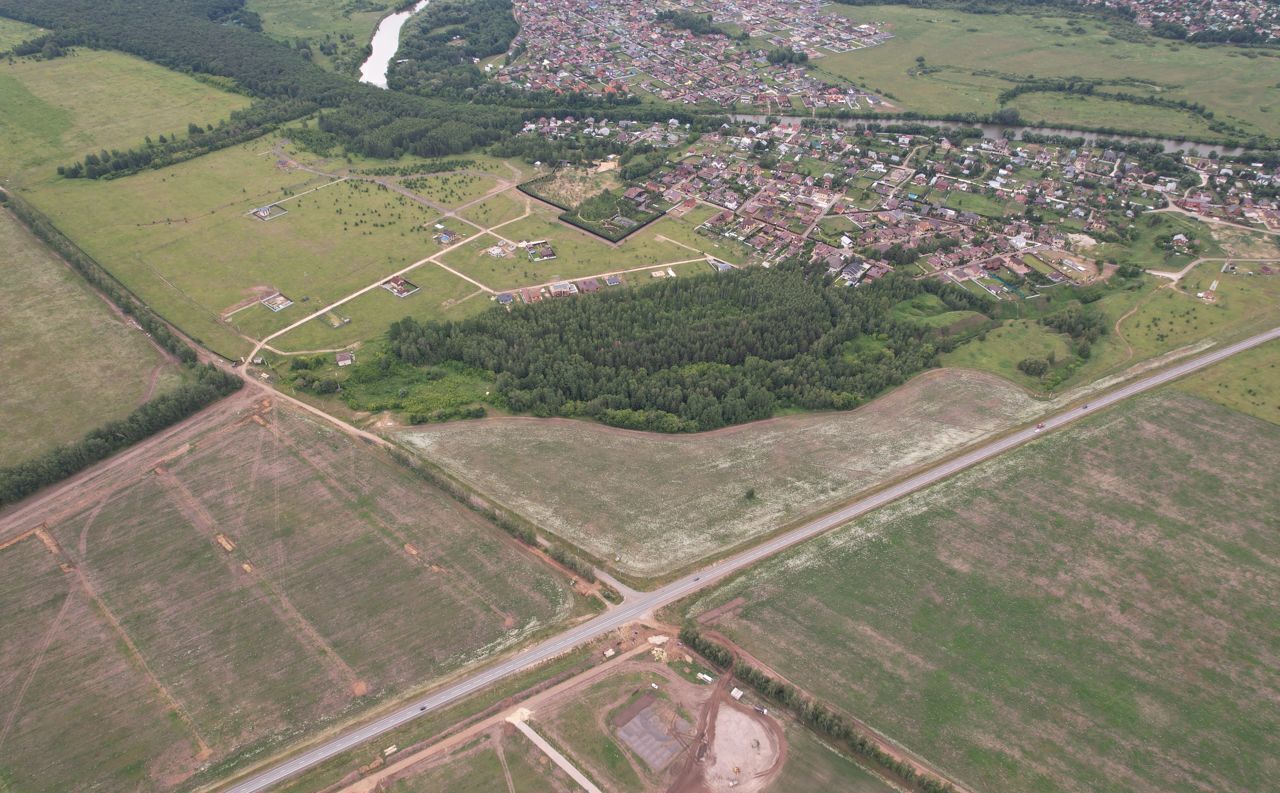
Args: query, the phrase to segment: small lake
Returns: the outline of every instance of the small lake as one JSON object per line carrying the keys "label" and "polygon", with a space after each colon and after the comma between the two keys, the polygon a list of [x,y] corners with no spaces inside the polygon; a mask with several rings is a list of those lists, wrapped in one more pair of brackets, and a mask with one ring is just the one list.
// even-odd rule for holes
{"label": "small lake", "polygon": [[384,88],[387,88],[387,73],[389,65],[399,48],[401,30],[410,18],[427,6],[429,0],[418,0],[411,8],[388,15],[380,21],[373,35],[371,43],[371,54],[361,66],[360,73],[360,81]]}

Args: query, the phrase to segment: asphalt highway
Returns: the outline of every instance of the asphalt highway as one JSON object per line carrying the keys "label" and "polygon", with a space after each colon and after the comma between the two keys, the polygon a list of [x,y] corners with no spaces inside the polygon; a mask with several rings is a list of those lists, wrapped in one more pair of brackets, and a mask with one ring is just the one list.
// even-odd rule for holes
{"label": "asphalt highway", "polygon": [[634,594],[614,609],[420,699],[377,720],[354,728],[227,788],[223,793],[260,793],[290,777],[432,711],[445,706],[538,663],[564,653],[774,555],[791,546],[827,532],[858,517],[1027,442],[1040,433],[1049,432],[1136,395],[1155,388],[1238,353],[1280,337],[1279,327],[1239,342],[1199,355],[1091,399],[1085,405],[1072,408],[1044,419],[1042,428],[1031,427],[1011,433],[959,456],[949,459],[851,504],[653,591]]}

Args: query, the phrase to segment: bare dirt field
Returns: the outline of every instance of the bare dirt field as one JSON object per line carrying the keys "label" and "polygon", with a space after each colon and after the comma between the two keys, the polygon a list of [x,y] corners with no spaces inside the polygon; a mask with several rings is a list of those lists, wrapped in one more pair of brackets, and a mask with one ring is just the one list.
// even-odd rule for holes
{"label": "bare dirt field", "polygon": [[1280,652],[1280,539],[1273,516],[1280,513],[1280,427],[1177,391],[1168,390],[1139,398],[928,489],[764,564],[696,601],[691,615],[735,603],[712,620],[715,628],[803,688],[886,734],[971,789],[995,792],[1120,790],[1146,793],[1268,790],[1280,786]]}
{"label": "bare dirt field", "polygon": [[542,527],[635,576],[657,576],[763,534],[987,435],[1028,419],[1042,407],[1011,383],[993,375],[963,370],[931,371],[860,409],[850,412],[785,417],[708,433],[678,436],[626,431],[574,420],[514,418],[456,423],[405,431],[402,440],[455,476],[528,517]]}
{"label": "bare dirt field", "polygon": [[384,456],[299,413],[260,403],[175,449],[162,463],[88,505],[73,506],[51,526],[0,551],[0,781],[22,791],[169,790],[199,781],[387,698],[508,647],[570,616],[575,602],[562,575],[530,558],[510,537]]}
{"label": "bare dirt field", "polygon": [[438,793],[443,790],[452,793],[576,793],[580,788],[558,769],[528,740],[507,724],[489,732],[483,738],[390,783],[385,789],[389,793]]}
{"label": "bare dirt field", "polygon": [[564,206],[575,207],[587,199],[609,189],[618,190],[622,184],[616,172],[612,171],[601,172],[583,167],[569,167],[558,169],[548,180],[536,184],[536,193]]}

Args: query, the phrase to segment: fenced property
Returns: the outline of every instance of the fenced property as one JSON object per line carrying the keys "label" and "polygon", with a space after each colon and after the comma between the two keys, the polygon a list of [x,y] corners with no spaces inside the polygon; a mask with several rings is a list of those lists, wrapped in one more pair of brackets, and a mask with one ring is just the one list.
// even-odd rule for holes
{"label": "fenced property", "polygon": [[418,292],[420,288],[416,285],[399,276],[395,276],[382,283],[382,287],[399,298],[403,298]]}
{"label": "fenced property", "polygon": [[248,215],[262,221],[270,221],[289,213],[288,211],[276,204],[270,204],[253,209]]}
{"label": "fenced property", "polygon": [[279,312],[292,305],[293,301],[280,292],[276,292],[269,296],[262,298],[261,303],[273,312]]}

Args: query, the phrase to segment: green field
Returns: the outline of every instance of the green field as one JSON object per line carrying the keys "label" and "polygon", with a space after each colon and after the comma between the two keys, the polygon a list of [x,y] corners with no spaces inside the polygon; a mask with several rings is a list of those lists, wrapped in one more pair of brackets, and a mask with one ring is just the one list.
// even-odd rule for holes
{"label": "green field", "polygon": [[694,614],[741,596],[748,602],[714,626],[795,683],[886,733],[972,788],[987,791],[1205,791],[1274,789],[1280,781],[1280,737],[1274,704],[1280,693],[1280,619],[1273,605],[1280,596],[1280,538],[1273,529],[1280,489],[1273,461],[1280,457],[1280,427],[1182,393],[1168,391],[1141,397],[929,489],[755,569],[693,603]]}
{"label": "green field", "polygon": [[512,283],[488,284],[495,288],[510,288],[531,283],[542,283],[560,278],[574,278],[696,258],[701,255],[673,243],[654,241],[656,223],[634,234],[615,246],[557,220],[558,213],[538,204],[530,216],[503,226],[497,231],[504,237],[515,242],[549,240],[557,252],[557,259],[538,263],[528,263],[529,278]]}
{"label": "green field", "polygon": [[400,299],[384,289],[372,290],[340,306],[333,313],[351,321],[335,327],[320,316],[271,341],[271,346],[283,352],[296,352],[342,348],[375,339],[385,333],[391,323],[408,316],[420,321],[460,319],[492,306],[491,297],[472,284],[431,263],[427,263],[404,275],[421,291]]}
{"label": "green field", "polygon": [[789,723],[786,730],[787,758],[780,775],[768,789],[782,793],[831,793],[836,790],[842,793],[890,793],[896,789],[856,764],[854,760],[826,744],[811,731]]}
{"label": "green field", "polygon": [[970,325],[981,326],[990,321],[987,317],[975,311],[963,310],[955,311],[949,310],[939,297],[930,293],[923,293],[910,300],[903,301],[894,307],[892,314],[895,319],[925,325],[942,331]]}
{"label": "green field", "polygon": [[[1134,264],[1144,268],[1163,270],[1178,270],[1199,256],[1219,256],[1224,255],[1209,225],[1201,221],[1171,212],[1144,213],[1133,224],[1133,238],[1121,243],[1104,243],[1088,250],[1088,254],[1102,260],[1114,260],[1121,264]],[[1198,252],[1194,254],[1180,254],[1157,243],[1157,238],[1174,236],[1181,233],[1198,244]]]}
{"label": "green field", "polygon": [[141,145],[145,136],[185,134],[188,122],[213,123],[250,104],[247,97],[220,91],[192,78],[120,53],[75,49],[70,55],[50,61],[21,60],[0,64],[0,168],[0,174],[22,187],[52,179],[56,166],[69,163],[99,149],[128,148]]}
{"label": "green field", "polygon": [[1280,342],[1275,341],[1225,360],[1208,369],[1178,381],[1176,388],[1280,425]]}
{"label": "green field", "polygon": [[[836,6],[832,10],[856,21],[886,24],[895,37],[881,46],[820,58],[815,66],[887,95],[900,109],[934,113],[969,112],[984,114],[997,110],[996,96],[1014,84],[1003,76],[1050,78],[1085,77],[1105,80],[1132,79],[1134,84],[1119,87],[1130,94],[1154,93],[1163,98],[1202,103],[1222,119],[1238,123],[1251,133],[1280,134],[1275,86],[1280,80],[1280,57],[1242,48],[1189,45],[1146,36],[1136,43],[1114,37],[1106,22],[1085,16],[1069,18],[1048,10],[1043,16],[1029,13],[972,14],[952,9],[893,6]],[[1106,125],[1132,127],[1158,134],[1175,134],[1200,127],[1191,115],[1136,105],[1119,105]],[[1025,95],[1017,100],[1046,115],[1051,112],[1041,104],[1062,98],[1051,95]],[[1092,119],[1099,118],[1093,106],[1077,108]],[[915,59],[923,55],[928,68],[922,74]],[[1069,30],[1078,22],[1084,34]]]}
{"label": "green field", "polygon": [[22,42],[38,36],[43,32],[41,28],[5,18],[0,18],[0,51],[4,51]]}
{"label": "green field", "polygon": [[[1092,346],[1092,356],[1086,361],[1077,361],[1056,386],[1028,377],[1015,368],[1026,357],[1050,358],[1050,353],[1060,367],[1072,361],[1068,339],[1031,319],[1007,320],[1002,325],[942,356],[943,365],[991,371],[1029,388],[1058,390],[1088,383],[1164,354],[1214,342],[1221,343],[1271,328],[1280,322],[1280,276],[1248,274],[1258,267],[1242,262],[1236,274],[1220,274],[1221,261],[1200,264],[1179,282],[1180,289],[1173,289],[1165,279],[1148,276],[1135,288],[1113,290],[1088,307],[1106,317],[1109,332]],[[1208,289],[1216,278],[1220,282],[1215,303],[1198,300],[1195,293]],[[1062,300],[1041,310],[1048,312]],[[1054,299],[1057,293],[1050,290],[1046,296]]]}
{"label": "green field", "polygon": [[[387,0],[248,0],[247,9],[261,15],[264,33],[291,44],[300,40],[310,43],[311,57],[322,65],[332,68],[339,64],[349,67],[358,66],[379,19],[400,4]],[[331,44],[337,45],[336,60],[325,54],[320,45],[327,40]]]}
{"label": "green field", "polygon": [[[488,658],[559,623],[578,608],[562,576],[529,557],[511,538],[386,457],[303,415],[259,406],[253,414],[234,416],[173,451],[157,469],[104,495],[48,527],[62,549],[53,556],[34,537],[0,552],[2,566],[35,548],[52,572],[26,563],[3,578],[36,590],[49,577],[64,588],[85,576],[84,609],[56,621],[57,602],[27,611],[6,605],[0,673],[0,701],[11,701],[24,675],[38,680],[22,707],[5,708],[17,718],[0,760],[0,779],[22,791],[58,791],[82,787],[85,769],[94,768],[95,790],[169,790],[198,772],[204,780],[474,662]],[[49,634],[64,642],[91,642],[92,660],[44,666],[29,654]],[[40,605],[54,596],[25,595]],[[208,758],[193,757],[207,745]]]}
{"label": "green field", "polygon": [[486,228],[511,221],[521,216],[524,211],[524,203],[519,199],[530,200],[511,190],[491,197],[481,202],[468,207],[460,211],[459,215],[465,219]]}
{"label": "green field", "polygon": [[1032,357],[1065,361],[1070,358],[1069,338],[1031,320],[1011,320],[991,330],[982,338],[971,341],[942,356],[942,365],[992,372],[1028,388],[1040,389],[1039,381],[1024,374],[1017,369],[1017,364],[1025,358]]}
{"label": "green field", "polygon": [[1098,128],[1113,127],[1189,136],[1206,139],[1212,139],[1218,135],[1210,128],[1208,120],[1177,109],[1145,106],[1105,99],[1098,95],[1092,97],[1070,96],[1054,93],[1030,93],[1018,97],[1007,105],[1019,111],[1023,120],[1040,126],[1079,125]]}
{"label": "green field", "polygon": [[[249,345],[239,333],[258,339],[301,319],[316,310],[436,252],[439,246],[430,238],[436,215],[420,204],[373,183],[354,180],[339,182],[304,172],[279,168],[271,156],[271,140],[264,139],[217,152],[174,167],[110,181],[66,180],[41,189],[32,199],[75,241],[165,317],[228,358],[243,353]],[[280,290],[295,304],[275,314],[253,300]],[[277,201],[288,213],[266,222],[248,215],[251,209]]]}
{"label": "green field", "polygon": [[180,380],[179,370],[138,330],[132,329],[81,278],[26,230],[11,214],[0,208],[0,249],[3,253],[5,278],[0,281],[0,300],[6,308],[0,318],[0,346],[6,361],[6,374],[0,382],[0,414],[6,418],[5,430],[0,439],[0,458],[10,464],[45,451],[58,444],[72,441],[110,420],[122,418],[149,397],[163,392]]}
{"label": "green field", "polygon": [[666,684],[667,680],[656,673],[645,671],[613,675],[575,692],[571,699],[547,713],[535,713],[538,731],[557,745],[567,756],[604,789],[614,793],[645,793],[653,779],[642,761],[627,750],[608,724],[608,715],[625,705],[637,690],[646,689],[651,683]]}
{"label": "green field", "polygon": [[1020,208],[1014,203],[979,192],[965,192],[957,190],[949,193],[945,202],[945,206],[958,211],[968,211],[990,218],[1001,218],[1011,214],[1016,214],[1020,212]]}
{"label": "green field", "polygon": [[762,535],[816,511],[830,507],[879,482],[1037,414],[1042,409],[1017,386],[984,373],[945,370],[926,374],[856,411],[786,417],[705,433],[677,436],[619,430],[577,420],[516,418],[460,422],[408,430],[400,437],[428,459],[552,533],[579,546],[630,576],[656,577]]}
{"label": "green field", "polygon": [[492,175],[467,171],[456,171],[399,179],[400,183],[427,199],[452,209],[480,198],[495,188],[499,182]]}

